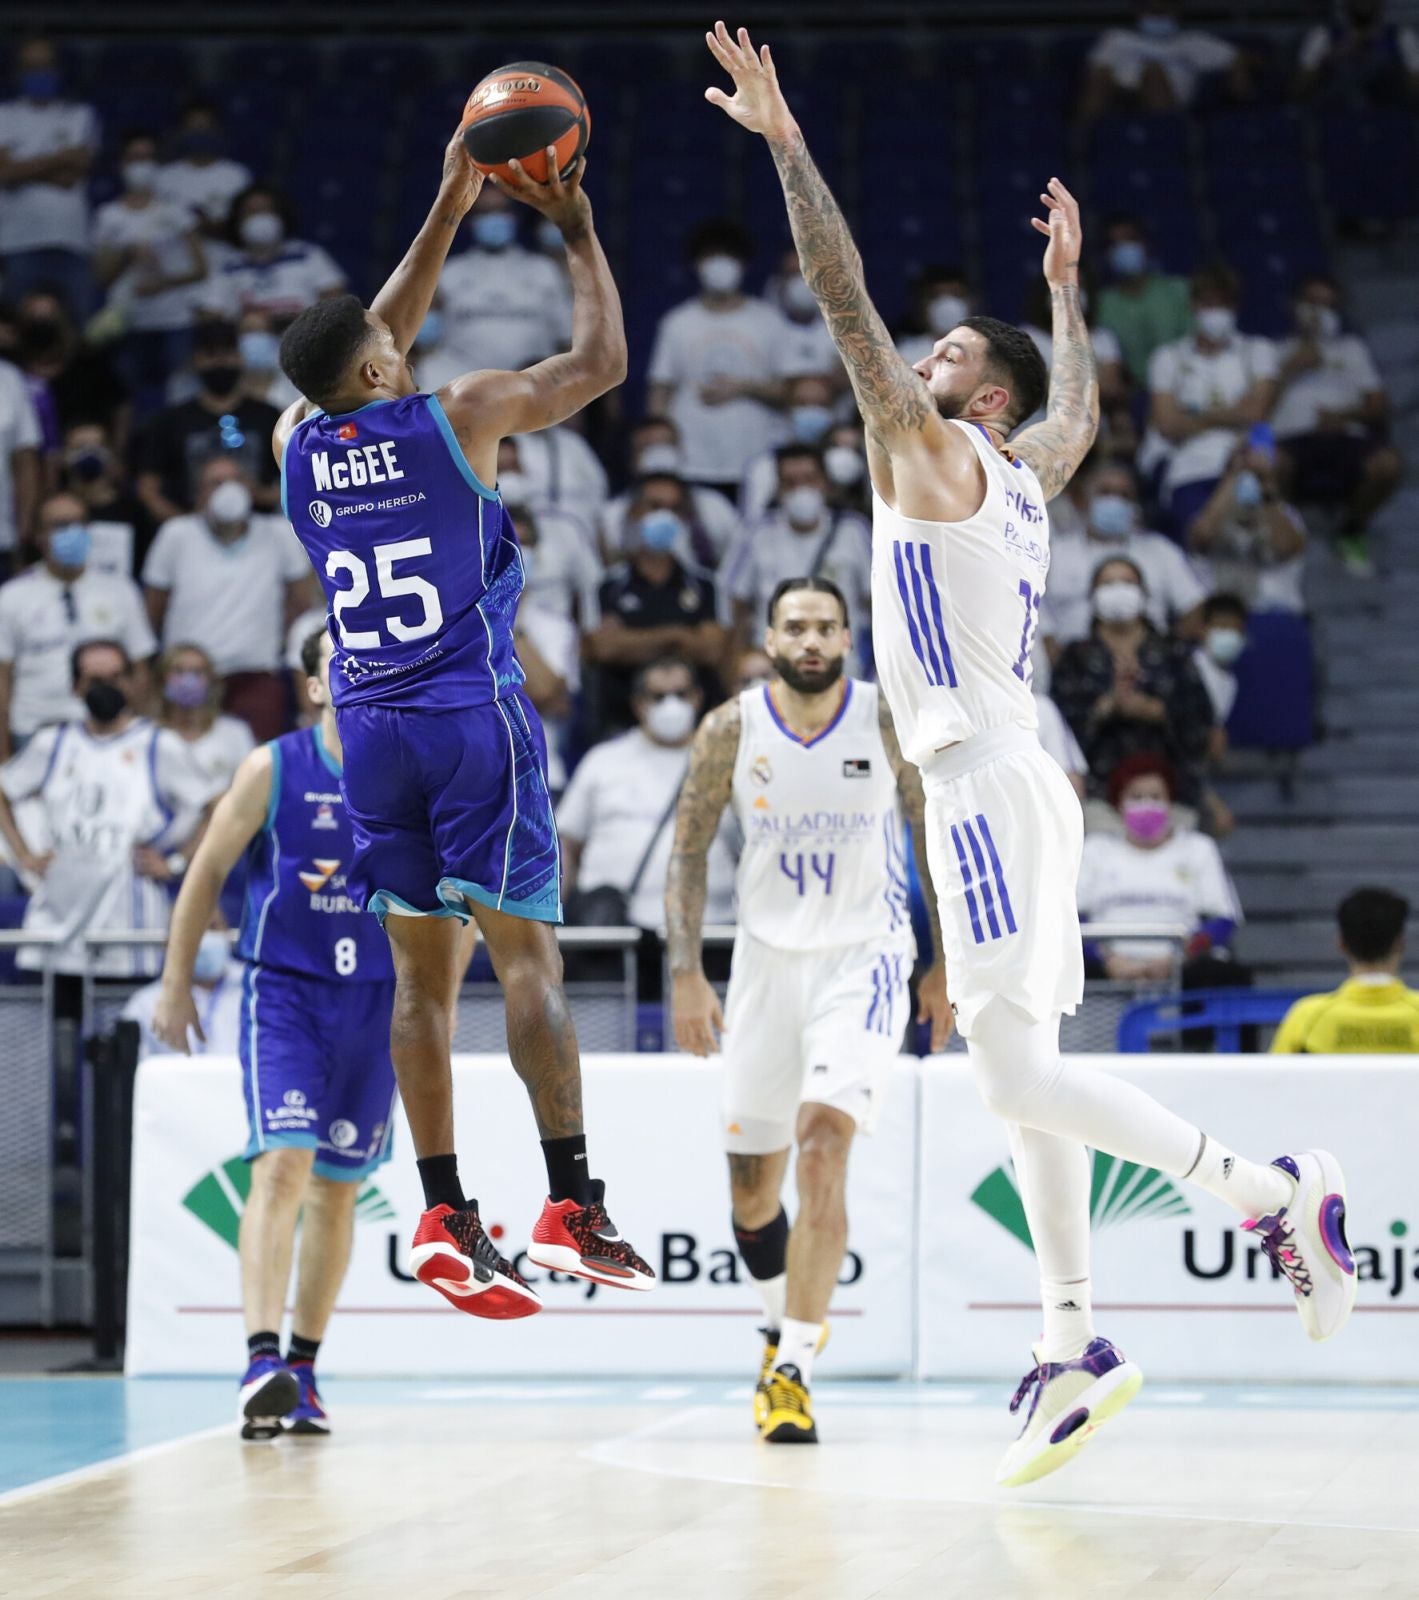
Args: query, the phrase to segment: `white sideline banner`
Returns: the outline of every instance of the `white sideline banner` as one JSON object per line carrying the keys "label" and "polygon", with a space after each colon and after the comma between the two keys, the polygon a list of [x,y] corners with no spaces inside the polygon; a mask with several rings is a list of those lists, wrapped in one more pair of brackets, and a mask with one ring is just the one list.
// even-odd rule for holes
{"label": "white sideline banner", "polygon": [[[1223,1204],[1189,1186],[1096,1153],[1093,1158],[1093,1293],[1097,1326],[1157,1380],[1412,1380],[1419,1325],[1419,1158],[1419,1067],[1403,1058],[1071,1056],[1136,1084],[1231,1148],[1260,1160],[1315,1145],[1330,1149],[1344,1165],[1349,1195],[1349,1234],[1361,1278],[1356,1313],[1340,1337],[1319,1346],[1305,1338],[1290,1292]],[[1038,1273],[1024,1224],[1003,1125],[981,1105],[966,1061],[937,1058],[923,1066],[921,1084],[920,1373],[927,1377],[989,1376],[1013,1382],[1029,1367],[1029,1345],[1039,1334]]]}
{"label": "white sideline banner", "polygon": [[[750,1378],[757,1370],[761,1305],[733,1249],[725,1156],[720,1142],[720,1067],[673,1055],[626,1054],[584,1057],[589,1142],[597,1175],[608,1177],[611,1214],[661,1277],[646,1294],[605,1289],[518,1263],[545,1299],[542,1314],[505,1325],[463,1315],[407,1276],[407,1255],[423,1202],[408,1130],[399,1112],[393,1158],[362,1188],[351,1268],[321,1353],[325,1370],[335,1375],[720,1375]],[[235,1239],[248,1182],[240,1067],[234,1059],[158,1057],[140,1066],[135,1101],[127,1367],[130,1373],[236,1374],[245,1356]],[[832,1310],[834,1375],[899,1375],[912,1368],[918,1067],[904,1057],[874,1136],[857,1142],[850,1177],[851,1253]],[[545,1173],[525,1092],[504,1056],[469,1056],[454,1060],[456,1114],[464,1184],[510,1259],[523,1249],[545,1198]]]}

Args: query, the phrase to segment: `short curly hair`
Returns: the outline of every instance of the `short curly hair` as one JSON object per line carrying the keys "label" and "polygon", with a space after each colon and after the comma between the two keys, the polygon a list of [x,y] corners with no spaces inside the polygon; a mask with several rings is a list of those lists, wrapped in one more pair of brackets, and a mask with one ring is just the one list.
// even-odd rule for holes
{"label": "short curly hair", "polygon": [[338,391],[373,334],[363,304],[356,296],[349,294],[318,301],[294,318],[282,338],[279,351],[280,368],[301,395],[323,407]]}

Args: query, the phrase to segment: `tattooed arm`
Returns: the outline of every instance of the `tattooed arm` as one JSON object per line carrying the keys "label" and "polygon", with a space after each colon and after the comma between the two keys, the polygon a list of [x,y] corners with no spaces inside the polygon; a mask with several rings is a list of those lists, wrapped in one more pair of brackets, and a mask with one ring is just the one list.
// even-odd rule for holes
{"label": "tattooed arm", "polygon": [[703,720],[692,745],[688,771],[677,807],[675,834],[666,882],[667,947],[672,975],[672,1014],[674,1035],[681,1050],[705,1057],[719,1049],[716,1032],[724,1029],[719,998],[705,976],[702,963],[702,936],[707,880],[707,855],[730,795],[740,736],[740,710],[737,697],[715,709]]}
{"label": "tattooed arm", "polygon": [[1036,473],[1047,501],[1063,490],[1093,444],[1099,421],[1099,392],[1095,358],[1080,299],[1078,275],[1082,233],[1077,202],[1059,180],[1052,178],[1042,199],[1048,211],[1048,221],[1032,218],[1034,228],[1049,238],[1043,268],[1050,287],[1053,313],[1053,363],[1046,420],[1022,432],[1011,441],[1012,448]]}
{"label": "tattooed arm", "polygon": [[931,1022],[931,1053],[943,1051],[954,1029],[954,1016],[947,989],[944,949],[937,896],[930,872],[926,843],[925,797],[920,772],[902,753],[886,698],[879,692],[879,727],[884,749],[894,775],[905,815],[910,827],[916,869],[926,905],[933,944],[932,958],[919,983],[917,1022]]}

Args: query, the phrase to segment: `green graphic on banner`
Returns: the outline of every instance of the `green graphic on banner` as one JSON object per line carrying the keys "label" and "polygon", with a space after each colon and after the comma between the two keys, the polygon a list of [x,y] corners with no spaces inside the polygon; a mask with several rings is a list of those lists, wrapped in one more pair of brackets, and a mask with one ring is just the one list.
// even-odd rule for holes
{"label": "green graphic on banner", "polygon": [[[1099,1229],[1135,1220],[1192,1214],[1190,1205],[1171,1179],[1154,1169],[1095,1152],[1093,1156],[1090,1208],[1091,1227]],[[997,1167],[975,1188],[970,1200],[1029,1249],[1033,1248],[1024,1208],[1014,1176],[1005,1167]]]}
{"label": "green graphic on banner", "polygon": [[[237,1248],[241,1215],[250,1193],[250,1167],[243,1157],[237,1156],[207,1174],[194,1185],[183,1198],[183,1206],[233,1250]],[[365,1223],[387,1220],[395,1216],[394,1207],[374,1183],[367,1181],[361,1186],[356,1202],[356,1221]]]}

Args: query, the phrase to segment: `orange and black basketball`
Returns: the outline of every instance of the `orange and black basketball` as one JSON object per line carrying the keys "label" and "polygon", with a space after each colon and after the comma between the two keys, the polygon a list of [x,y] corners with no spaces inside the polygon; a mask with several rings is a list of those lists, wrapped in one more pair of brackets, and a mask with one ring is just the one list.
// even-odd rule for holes
{"label": "orange and black basketball", "polygon": [[507,162],[516,158],[528,175],[539,183],[548,181],[546,147],[554,146],[560,175],[566,178],[585,151],[589,138],[590,119],[584,96],[575,81],[561,69],[539,62],[517,62],[503,67],[485,77],[472,92],[465,107],[462,125],[464,143],[475,165],[484,172],[508,177]]}

